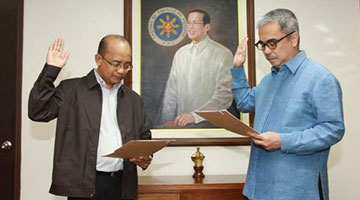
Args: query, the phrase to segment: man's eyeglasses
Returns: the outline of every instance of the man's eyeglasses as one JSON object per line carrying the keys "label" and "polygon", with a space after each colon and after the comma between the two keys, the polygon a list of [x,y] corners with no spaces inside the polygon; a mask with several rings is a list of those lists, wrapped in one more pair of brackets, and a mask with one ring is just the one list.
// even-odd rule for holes
{"label": "man's eyeglasses", "polygon": [[109,65],[117,69],[121,68],[128,71],[132,69],[134,67],[130,64],[132,63],[126,62],[127,63],[122,63],[118,61],[113,61],[111,62],[107,60],[104,56],[100,55]]}
{"label": "man's eyeglasses", "polygon": [[187,21],[187,26],[194,25],[195,26],[199,26],[205,23],[202,22],[200,21],[191,21],[193,22]]}
{"label": "man's eyeglasses", "polygon": [[260,40],[254,45],[259,49],[259,50],[264,51],[266,47],[267,47],[272,50],[276,49],[277,47],[277,43],[281,42],[280,41],[294,33],[296,31],[293,31],[279,39],[271,39],[265,42],[264,42]]}

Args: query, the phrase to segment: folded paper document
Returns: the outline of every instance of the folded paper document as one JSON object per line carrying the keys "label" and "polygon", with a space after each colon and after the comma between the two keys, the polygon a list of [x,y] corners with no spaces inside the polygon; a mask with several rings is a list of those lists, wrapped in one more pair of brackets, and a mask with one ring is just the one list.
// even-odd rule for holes
{"label": "folded paper document", "polygon": [[127,159],[142,156],[148,156],[153,154],[168,145],[171,141],[172,140],[132,140],[127,143],[121,147],[114,151],[115,152],[108,155],[104,155],[107,157],[112,157],[123,158]]}
{"label": "folded paper document", "polygon": [[259,133],[238,119],[226,110],[221,110],[219,111],[197,111],[196,113],[203,118],[210,122],[216,126],[221,127],[238,134],[245,136],[249,136],[248,133],[250,132],[255,133]]}

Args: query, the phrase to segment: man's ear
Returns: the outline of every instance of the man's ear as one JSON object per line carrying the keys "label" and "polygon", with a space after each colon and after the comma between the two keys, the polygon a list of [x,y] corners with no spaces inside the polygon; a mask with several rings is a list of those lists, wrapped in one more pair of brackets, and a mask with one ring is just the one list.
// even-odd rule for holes
{"label": "man's ear", "polygon": [[293,47],[295,47],[299,45],[298,42],[299,44],[299,33],[298,32],[294,32],[291,36],[291,42]]}
{"label": "man's ear", "polygon": [[100,65],[102,61],[102,56],[99,54],[95,54],[94,58],[95,56],[95,61],[97,65],[97,66],[101,66]]}
{"label": "man's ear", "polygon": [[207,31],[208,33],[210,31],[211,27],[211,25],[209,24],[205,24],[205,28]]}

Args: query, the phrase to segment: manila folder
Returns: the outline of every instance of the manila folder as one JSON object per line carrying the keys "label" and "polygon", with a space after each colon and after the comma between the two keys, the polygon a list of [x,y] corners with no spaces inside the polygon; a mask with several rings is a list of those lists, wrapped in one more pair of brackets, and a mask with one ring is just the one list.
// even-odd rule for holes
{"label": "manila folder", "polygon": [[257,132],[246,124],[241,121],[226,110],[221,110],[219,111],[196,111],[197,114],[203,118],[207,120],[216,126],[221,127],[238,134],[245,136],[250,136],[246,133],[250,132],[259,134]]}
{"label": "manila folder", "polygon": [[121,147],[116,150],[112,153],[108,155],[104,155],[107,157],[114,157],[127,159],[142,156],[148,156],[153,154],[163,148],[169,144],[170,140],[131,140]]}

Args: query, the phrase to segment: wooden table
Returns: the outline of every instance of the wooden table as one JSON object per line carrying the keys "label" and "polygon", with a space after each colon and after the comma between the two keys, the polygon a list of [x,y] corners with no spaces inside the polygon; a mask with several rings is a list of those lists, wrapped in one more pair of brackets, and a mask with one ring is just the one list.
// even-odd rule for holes
{"label": "wooden table", "polygon": [[245,175],[208,175],[201,179],[194,179],[190,176],[139,176],[139,191],[138,200],[247,200],[247,198],[242,195],[242,191],[245,180]]}

